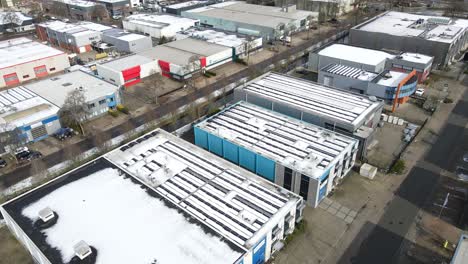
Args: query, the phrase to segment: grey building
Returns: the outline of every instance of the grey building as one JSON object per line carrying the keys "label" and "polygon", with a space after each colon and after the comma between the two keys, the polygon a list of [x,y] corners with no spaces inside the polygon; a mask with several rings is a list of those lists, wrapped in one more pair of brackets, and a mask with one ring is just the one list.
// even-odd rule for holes
{"label": "grey building", "polygon": [[124,13],[128,11],[130,7],[130,0],[94,0],[98,3],[104,5],[109,13],[110,16],[120,16],[124,15]]}
{"label": "grey building", "polygon": [[25,87],[39,95],[43,98],[52,103],[58,107],[62,107],[69,93],[75,90],[81,90],[84,94],[88,110],[87,119],[95,118],[107,113],[109,109],[114,109],[116,105],[121,103],[121,98],[119,92],[119,87],[90,74],[80,71],[75,71],[26,85]]}
{"label": "grey building", "polygon": [[357,94],[333,88],[309,81],[275,73],[269,72],[235,89],[234,94],[236,101],[246,101],[271,110],[350,136],[360,140],[358,158],[365,158],[367,153],[367,148],[374,139],[375,132],[383,106],[383,102],[372,97]]}
{"label": "grey building", "polygon": [[185,11],[205,6],[215,3],[215,1],[186,1],[188,2],[183,2],[165,6],[162,7],[162,11],[166,13],[180,16],[183,11]]}
{"label": "grey building", "polygon": [[294,31],[305,29],[309,22],[308,17],[310,16],[316,19],[317,13],[306,11],[296,10],[295,6],[284,7],[286,8],[247,4],[244,2],[234,1],[230,1],[181,12],[183,16],[189,18],[200,20],[200,25],[235,32],[262,37],[266,40],[273,40],[283,36],[285,30],[287,31],[294,27]]}
{"label": "grey building", "polygon": [[461,52],[465,50],[468,46],[468,20],[464,19],[421,15],[390,11],[368,20],[350,29],[349,44],[375,49],[385,49],[406,52],[420,53],[434,57],[434,65],[442,67],[451,64]]}
{"label": "grey building", "polygon": [[106,30],[102,32],[102,41],[114,45],[115,49],[119,51],[133,53],[138,52],[152,48],[152,42],[151,37],[146,36],[125,31],[121,29],[113,28],[112,29]]}

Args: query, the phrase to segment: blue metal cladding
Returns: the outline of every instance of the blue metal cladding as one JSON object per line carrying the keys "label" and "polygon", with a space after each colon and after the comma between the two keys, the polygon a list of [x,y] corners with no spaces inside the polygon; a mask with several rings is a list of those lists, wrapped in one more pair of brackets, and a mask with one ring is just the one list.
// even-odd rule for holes
{"label": "blue metal cladding", "polygon": [[229,142],[225,140],[223,140],[223,157],[228,160],[236,164],[239,164],[239,153],[238,146]]}
{"label": "blue metal cladding", "polygon": [[246,149],[242,147],[239,147],[239,165],[255,173],[256,173],[256,154],[253,152]]}
{"label": "blue metal cladding", "polygon": [[265,257],[266,241],[266,237],[265,237],[258,243],[257,243],[253,249],[253,256],[252,263],[255,264],[263,264],[265,261]]}
{"label": "blue metal cladding", "polygon": [[327,170],[322,174],[320,178],[320,182],[323,182],[324,178],[325,179],[329,176],[330,170],[332,168],[330,168]]}
{"label": "blue metal cladding", "polygon": [[326,195],[327,189],[327,184],[323,184],[325,185],[323,186],[322,187],[319,191],[319,195],[318,199],[319,203]]}
{"label": "blue metal cladding", "polygon": [[275,181],[275,162],[260,155],[256,155],[256,173],[261,176],[273,182]]}
{"label": "blue metal cladding", "polygon": [[196,145],[201,147],[205,149],[208,149],[208,133],[202,130],[197,127],[194,127],[195,143]]}
{"label": "blue metal cladding", "polygon": [[56,116],[53,116],[43,120],[42,123],[42,124],[46,124],[52,122],[56,120],[58,120],[58,116],[54,115]]}
{"label": "blue metal cladding", "polygon": [[208,133],[208,147],[210,151],[211,152],[216,154],[222,157],[223,155],[223,139]]}
{"label": "blue metal cladding", "polygon": [[21,127],[21,130],[26,131],[28,131],[32,129],[30,125],[26,126]]}
{"label": "blue metal cladding", "polygon": [[107,96],[106,97],[108,103],[108,107],[115,107],[117,103],[116,100],[114,93],[113,95]]}

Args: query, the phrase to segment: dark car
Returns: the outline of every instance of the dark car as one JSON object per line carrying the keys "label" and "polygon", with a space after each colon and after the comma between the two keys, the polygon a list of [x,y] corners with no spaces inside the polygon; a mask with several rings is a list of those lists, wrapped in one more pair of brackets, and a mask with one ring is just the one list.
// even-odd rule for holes
{"label": "dark car", "polygon": [[73,136],[74,135],[74,131],[73,129],[68,127],[63,127],[65,128],[60,128],[54,135],[57,139],[61,140],[65,140],[65,139]]}
{"label": "dark car", "polygon": [[0,156],[0,168],[3,168],[7,166],[7,162],[2,158]]}
{"label": "dark car", "polygon": [[42,157],[42,153],[38,152],[40,151],[29,150],[25,150],[16,154],[16,159],[20,162],[24,162],[33,160]]}
{"label": "dark car", "polygon": [[467,169],[463,167],[457,167],[455,172],[457,175],[459,179],[460,180],[464,181],[468,181],[468,169]]}

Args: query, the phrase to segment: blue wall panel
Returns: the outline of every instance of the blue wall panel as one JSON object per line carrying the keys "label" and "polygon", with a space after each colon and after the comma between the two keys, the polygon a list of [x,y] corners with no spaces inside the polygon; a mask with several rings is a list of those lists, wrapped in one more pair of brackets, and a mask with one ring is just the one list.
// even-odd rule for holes
{"label": "blue wall panel", "polygon": [[208,133],[208,147],[210,151],[211,152],[216,154],[220,156],[223,156],[223,139]]}
{"label": "blue wall panel", "polygon": [[52,122],[56,120],[58,120],[58,116],[54,116],[50,117],[46,119],[42,120],[42,124],[46,124]]}
{"label": "blue wall panel", "polygon": [[194,127],[195,144],[200,147],[205,148],[203,149],[208,149],[208,133],[196,127]]}
{"label": "blue wall panel", "polygon": [[325,185],[319,190],[319,194],[318,201],[320,202],[326,195],[327,188],[327,184],[323,184]]}
{"label": "blue wall panel", "polygon": [[325,179],[329,176],[330,170],[332,168],[330,168],[327,170],[322,174],[320,178],[320,182],[323,182],[324,178]]}
{"label": "blue wall panel", "polygon": [[260,155],[257,155],[256,160],[256,173],[261,176],[273,182],[275,181],[275,162]]}
{"label": "blue wall panel", "polygon": [[255,173],[256,173],[256,154],[242,147],[239,147],[239,165]]}
{"label": "blue wall panel", "polygon": [[264,237],[260,242],[256,244],[253,250],[253,256],[252,263],[255,264],[263,264],[265,261],[265,255],[266,241],[266,237]]}
{"label": "blue wall panel", "polygon": [[239,159],[238,146],[229,142],[225,140],[223,140],[223,157],[228,160],[235,163],[235,164],[239,164]]}

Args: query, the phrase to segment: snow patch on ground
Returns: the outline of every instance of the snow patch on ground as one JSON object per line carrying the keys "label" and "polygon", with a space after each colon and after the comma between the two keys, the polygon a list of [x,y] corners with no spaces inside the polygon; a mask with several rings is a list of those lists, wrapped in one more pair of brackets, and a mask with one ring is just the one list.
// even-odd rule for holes
{"label": "snow patch on ground", "polygon": [[125,264],[130,263],[150,263],[155,260],[159,263],[201,263],[205,264],[232,263],[240,257],[242,253],[234,251],[217,237],[205,233],[198,225],[192,224],[181,214],[177,210],[167,207],[162,201],[151,196],[137,184],[120,176],[117,169],[107,168],[61,187],[23,209],[22,214],[34,221],[38,218],[38,212],[45,207],[49,207],[59,215],[59,220],[54,226],[43,231],[51,247],[55,247],[61,251],[63,262],[67,263],[74,255],[73,246],[81,240],[96,248],[98,252],[97,263]]}

